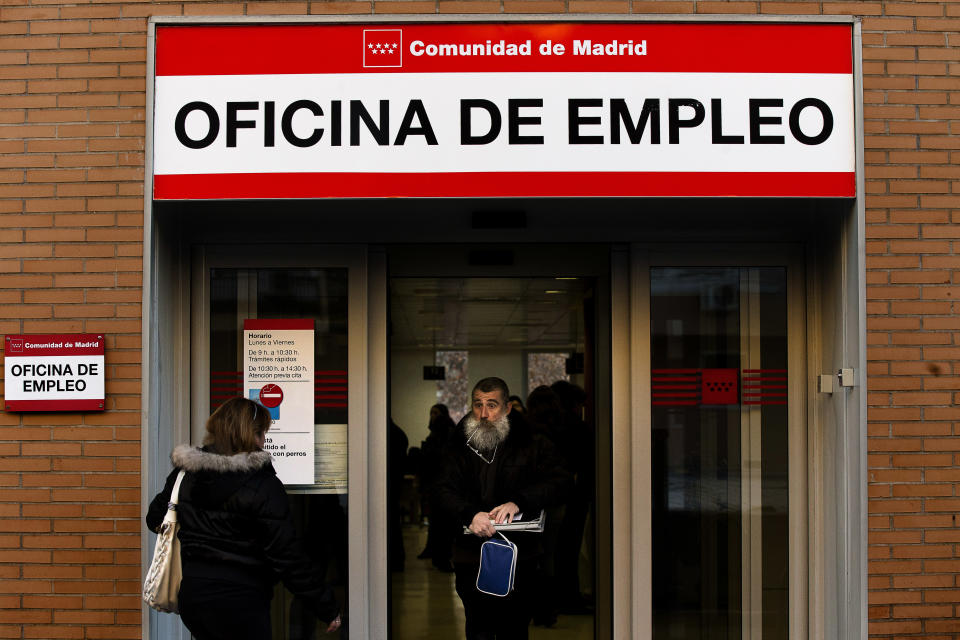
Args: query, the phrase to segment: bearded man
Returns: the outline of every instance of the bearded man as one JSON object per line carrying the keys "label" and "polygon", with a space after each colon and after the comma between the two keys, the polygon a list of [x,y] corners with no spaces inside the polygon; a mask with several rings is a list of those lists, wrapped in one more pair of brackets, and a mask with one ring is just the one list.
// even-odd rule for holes
{"label": "bearded man", "polygon": [[[437,504],[457,524],[453,557],[457,591],[465,610],[467,640],[525,640],[532,615],[537,582],[537,564],[541,555],[541,534],[513,532],[507,535],[519,548],[514,591],[504,598],[478,592],[476,585],[481,544],[496,533],[494,523],[510,522],[520,512],[535,517],[543,508],[561,503],[570,487],[570,477],[548,440],[534,434],[518,412],[511,412],[507,385],[501,378],[484,378],[472,390],[472,408],[449,441],[437,486]],[[461,533],[466,526],[471,534]]]}

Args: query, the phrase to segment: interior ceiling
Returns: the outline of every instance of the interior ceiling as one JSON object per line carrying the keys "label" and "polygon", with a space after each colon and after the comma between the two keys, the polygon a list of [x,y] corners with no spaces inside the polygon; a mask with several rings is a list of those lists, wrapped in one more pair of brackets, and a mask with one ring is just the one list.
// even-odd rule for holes
{"label": "interior ceiling", "polygon": [[537,278],[393,278],[391,282],[391,348],[454,350],[481,349],[513,349],[576,350],[583,342],[583,305],[586,283],[581,279]]}

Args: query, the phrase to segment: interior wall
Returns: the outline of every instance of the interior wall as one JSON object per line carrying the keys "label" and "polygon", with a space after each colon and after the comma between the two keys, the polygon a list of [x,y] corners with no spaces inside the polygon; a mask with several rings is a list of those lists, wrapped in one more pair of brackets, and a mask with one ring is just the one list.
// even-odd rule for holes
{"label": "interior wall", "polygon": [[512,395],[524,396],[524,392],[526,373],[523,352],[519,350],[509,350],[505,351],[470,351],[468,358],[468,375],[469,385],[471,389],[475,383],[484,377],[499,377],[505,381]]}
{"label": "interior wall", "polygon": [[423,381],[423,367],[434,364],[433,352],[429,350],[394,350],[391,355],[390,381],[391,395],[391,416],[407,435],[410,447],[419,446],[428,434],[429,408],[436,403],[436,381]]}

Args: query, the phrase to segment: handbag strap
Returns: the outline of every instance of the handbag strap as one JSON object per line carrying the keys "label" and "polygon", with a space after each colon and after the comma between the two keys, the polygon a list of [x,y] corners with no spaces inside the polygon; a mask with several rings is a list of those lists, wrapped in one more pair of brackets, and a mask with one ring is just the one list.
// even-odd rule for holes
{"label": "handbag strap", "polygon": [[177,478],[171,492],[170,499],[168,503],[168,510],[176,510],[176,506],[178,503],[180,486],[185,475],[185,471],[181,469],[178,474]]}
{"label": "handbag strap", "polygon": [[497,534],[501,537],[509,544],[512,546],[513,543],[501,532],[497,530]]}

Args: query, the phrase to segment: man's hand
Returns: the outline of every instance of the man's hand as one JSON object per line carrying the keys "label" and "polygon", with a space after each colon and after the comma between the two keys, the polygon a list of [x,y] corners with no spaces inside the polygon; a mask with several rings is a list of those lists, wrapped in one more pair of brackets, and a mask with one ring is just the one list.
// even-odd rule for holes
{"label": "man's hand", "polygon": [[339,613],[334,620],[329,623],[327,628],[326,633],[332,633],[338,630],[342,623],[342,619]]}
{"label": "man's hand", "polygon": [[494,508],[489,514],[490,518],[494,520],[496,524],[501,524],[511,522],[516,514],[519,512],[519,508],[514,502],[508,502]]}
{"label": "man's hand", "polygon": [[495,535],[496,531],[491,521],[492,516],[492,512],[478,512],[473,518],[469,528],[472,533],[477,536],[489,538]]}

